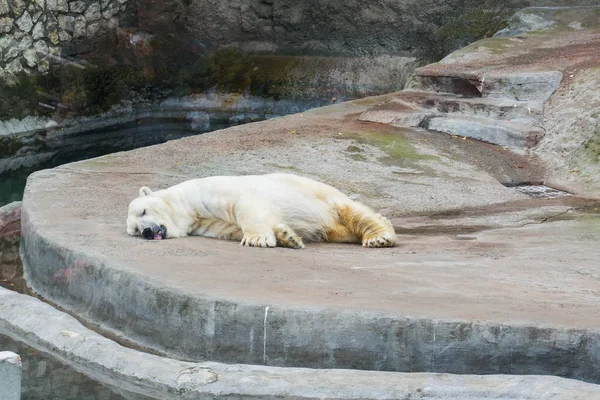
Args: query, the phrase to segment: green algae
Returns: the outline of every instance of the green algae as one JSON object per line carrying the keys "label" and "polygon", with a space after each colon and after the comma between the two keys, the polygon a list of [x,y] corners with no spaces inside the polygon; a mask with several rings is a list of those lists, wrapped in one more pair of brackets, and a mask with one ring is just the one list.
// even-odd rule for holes
{"label": "green algae", "polygon": [[[382,151],[387,155],[376,160],[383,164],[390,166],[403,166],[409,163],[431,160],[439,160],[439,157],[435,156],[422,154],[406,139],[399,134],[380,132],[355,132],[351,133],[343,133],[337,138],[342,138],[354,140],[358,144],[372,146]],[[361,148],[355,145],[348,147],[347,151],[351,153],[353,159],[360,161],[366,161],[365,157],[358,153],[349,151],[348,149]]]}

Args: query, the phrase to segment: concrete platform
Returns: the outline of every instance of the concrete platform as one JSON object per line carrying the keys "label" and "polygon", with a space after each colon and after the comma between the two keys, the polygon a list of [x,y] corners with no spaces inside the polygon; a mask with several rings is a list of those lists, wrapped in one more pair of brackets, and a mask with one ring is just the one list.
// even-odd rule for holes
{"label": "concrete platform", "polygon": [[[516,155],[496,146],[429,132],[358,122],[357,115],[385,100],[385,96],[327,107],[307,112],[81,162],[33,174],[28,181],[22,207],[22,254],[26,279],[35,293],[127,344],[185,360],[205,360],[277,366],[471,374],[550,374],[600,383],[599,255],[600,221],[598,201],[574,196],[551,200],[531,199],[508,185],[545,180],[545,173],[534,157]],[[190,178],[210,175],[262,173],[277,171],[295,172],[330,183],[392,218],[399,234],[399,246],[379,251],[352,245],[308,244],[305,250],[242,248],[237,243],[194,237],[156,242],[126,236],[125,227],[127,205],[143,184],[157,190]]]}

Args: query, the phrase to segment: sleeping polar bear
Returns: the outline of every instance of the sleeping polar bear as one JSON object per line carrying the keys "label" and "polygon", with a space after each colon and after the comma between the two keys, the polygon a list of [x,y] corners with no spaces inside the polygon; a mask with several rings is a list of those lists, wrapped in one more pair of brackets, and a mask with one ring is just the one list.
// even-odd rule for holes
{"label": "sleeping polar bear", "polygon": [[389,221],[366,206],[352,200],[333,187],[310,179],[291,174],[278,173],[267,175],[241,176],[218,176],[189,180],[164,190],[153,192],[147,187],[140,188],[139,197],[130,202],[127,221],[127,234],[158,240],[192,235],[241,241],[241,246],[270,247],[280,246],[294,248],[304,248],[303,241],[358,242],[367,247],[389,247],[395,245],[396,237],[394,229]]}

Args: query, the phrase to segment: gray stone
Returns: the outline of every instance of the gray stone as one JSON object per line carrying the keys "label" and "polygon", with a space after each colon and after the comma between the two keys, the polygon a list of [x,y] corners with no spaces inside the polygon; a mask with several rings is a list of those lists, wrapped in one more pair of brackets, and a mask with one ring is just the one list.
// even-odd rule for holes
{"label": "gray stone", "polygon": [[21,29],[24,32],[29,33],[31,30],[33,26],[33,22],[31,17],[28,11],[25,11],[20,18],[16,20],[16,24],[20,30]]}
{"label": "gray stone", "polygon": [[28,49],[23,52],[23,56],[25,59],[29,67],[35,67],[38,63],[39,60],[35,50],[33,49]]}
{"label": "gray stone", "polygon": [[2,382],[2,400],[21,400],[21,395],[22,364],[20,356],[8,351],[0,351],[0,382]]}
{"label": "gray stone", "polygon": [[45,37],[45,33],[44,26],[42,21],[40,21],[36,23],[33,29],[32,34],[33,39],[39,39],[43,37]]}
{"label": "gray stone", "polygon": [[10,35],[3,35],[1,36],[0,37],[0,49],[2,50],[6,50],[14,46],[15,42],[14,38]]}
{"label": "gray stone", "polygon": [[47,58],[43,58],[45,59],[40,60],[38,64],[38,70],[40,73],[44,73],[49,71],[50,65],[49,59]]}
{"label": "gray stone", "polygon": [[22,13],[26,8],[26,4],[24,0],[9,0],[10,2],[11,8],[13,15],[15,18],[21,15]]}
{"label": "gray stone", "polygon": [[97,2],[90,5],[89,5],[84,14],[85,17],[87,21],[95,21],[101,18],[101,13],[100,4]]}
{"label": "gray stone", "polygon": [[59,37],[60,41],[71,41],[72,37],[68,32],[64,31],[60,31],[59,33]]}
{"label": "gray stone", "polygon": [[85,11],[86,7],[86,3],[82,1],[73,1],[69,3],[69,8],[72,13],[82,13]]}
{"label": "gray stone", "polygon": [[33,40],[32,36],[28,35],[24,35],[21,40],[19,44],[19,47],[21,51],[25,51],[27,49],[31,48],[33,44]]}
{"label": "gray stone", "polygon": [[32,37],[28,35],[22,37],[18,44],[10,46],[5,54],[4,59],[5,61],[10,60],[24,53],[23,52],[31,47],[33,43]]}
{"label": "gray stone", "polygon": [[9,7],[8,0],[0,0],[0,15],[4,15],[8,13],[10,9]]}
{"label": "gray stone", "polygon": [[44,13],[41,11],[37,11],[32,14],[32,19],[34,23],[38,21],[42,15]]}
{"label": "gray stone", "polygon": [[65,15],[59,15],[58,20],[59,27],[63,30],[67,31],[72,32],[74,28],[74,22],[75,18],[73,16]]}
{"label": "gray stone", "polygon": [[100,28],[100,23],[92,23],[87,26],[87,28],[86,32],[87,36],[92,37],[96,35]]}
{"label": "gray stone", "polygon": [[510,98],[519,101],[545,101],[554,93],[561,83],[563,76],[560,71],[550,71],[520,72],[510,73],[492,72],[484,74],[485,82],[481,90],[482,97],[497,97]]}
{"label": "gray stone", "polygon": [[34,0],[37,5],[40,9],[45,10],[45,4],[46,4],[45,0]]}
{"label": "gray stone", "polygon": [[19,59],[15,59],[6,66],[5,71],[10,74],[16,74],[22,71],[23,71],[23,67]]}
{"label": "gray stone", "polygon": [[15,20],[9,17],[2,17],[4,18],[0,18],[0,32],[5,33],[7,33],[11,31],[13,26],[14,21]]}
{"label": "gray stone", "polygon": [[499,37],[519,36],[527,32],[545,30],[555,25],[554,19],[548,18],[538,13],[532,13],[530,9],[526,8],[521,10],[511,17],[506,28],[496,33],[494,36]]}
{"label": "gray stone", "polygon": [[44,15],[45,19],[44,21],[46,24],[46,29],[54,28],[58,23],[58,19],[56,15],[58,13],[45,13]]}
{"label": "gray stone", "polygon": [[103,10],[107,7],[111,0],[102,0],[100,1],[101,7],[102,11]]}
{"label": "gray stone", "polygon": [[117,17],[113,17],[106,22],[106,27],[109,29],[114,29],[118,27],[119,25],[119,18]]}
{"label": "gray stone", "polygon": [[58,44],[60,40],[58,35],[58,31],[56,29],[52,29],[48,34],[48,37],[51,43],[55,45],[57,45]]}
{"label": "gray stone", "polygon": [[86,328],[75,319],[32,297],[0,289],[0,302],[3,312],[0,316],[0,330],[16,340],[21,339],[22,332],[27,332],[27,343],[43,353],[66,361],[76,369],[96,378],[102,383],[127,388],[142,395],[167,400],[173,400],[182,398],[224,400],[236,399],[325,400],[343,399],[370,400],[423,399],[436,400],[471,400],[476,399],[499,400],[515,399],[524,400],[591,400],[600,397],[600,386],[551,376],[515,376],[503,375],[485,376],[418,373],[414,374],[347,370],[267,367],[263,366],[209,362],[195,363],[161,357],[124,347]]}
{"label": "gray stone", "polygon": [[427,120],[423,127],[430,130],[471,138],[506,147],[516,150],[525,150],[536,146],[542,138],[544,133],[542,129],[532,127],[526,124],[522,124],[517,122],[508,122],[485,118],[463,117],[435,117]]}
{"label": "gray stone", "polygon": [[18,44],[11,46],[6,50],[4,56],[4,61],[8,61],[13,59],[21,54],[22,54],[22,50]]}
{"label": "gray stone", "polygon": [[75,18],[74,25],[74,35],[72,35],[76,38],[85,37],[86,33],[86,22],[84,17],[83,16],[79,16]]}
{"label": "gray stone", "polygon": [[61,48],[60,46],[49,46],[48,49],[48,53],[56,57],[60,57],[62,53]]}
{"label": "gray stone", "polygon": [[114,1],[108,4],[106,8],[102,11],[102,15],[105,19],[109,20],[119,12],[119,6],[118,2]]}
{"label": "gray stone", "polygon": [[29,3],[29,4],[26,9],[28,10],[30,14],[33,14],[37,9],[36,3]]}
{"label": "gray stone", "polygon": [[122,11],[122,12],[126,11],[127,7],[127,5],[121,5],[120,7],[120,11]]}
{"label": "gray stone", "polygon": [[38,40],[33,44],[33,48],[36,52],[39,58],[42,58],[46,56],[48,52],[48,46],[44,40]]}
{"label": "gray stone", "polygon": [[46,0],[46,6],[48,10],[53,11],[64,11],[66,12],[70,9],[66,0]]}

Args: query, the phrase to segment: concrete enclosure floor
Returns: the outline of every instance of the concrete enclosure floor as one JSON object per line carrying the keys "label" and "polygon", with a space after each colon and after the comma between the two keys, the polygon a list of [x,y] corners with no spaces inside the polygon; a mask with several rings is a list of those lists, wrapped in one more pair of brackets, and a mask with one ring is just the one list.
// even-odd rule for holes
{"label": "concrete enclosure floor", "polygon": [[[427,105],[423,98],[436,91],[455,90],[452,96],[472,96],[448,108],[448,98],[435,99],[436,115],[424,118],[427,123],[439,119],[427,130],[418,127],[394,94],[350,102],[67,165],[30,175],[23,200],[21,253],[27,281],[35,293],[124,342],[168,356],[191,361],[213,361],[287,367],[364,369],[378,371],[555,375],[600,384],[600,317],[598,313],[600,272],[600,199],[583,180],[577,181],[557,156],[560,132],[541,129],[551,118],[543,113],[548,104],[556,111],[586,89],[564,78],[574,59],[584,72],[596,69],[596,49],[588,46],[565,60],[559,71],[551,70],[548,60],[525,59],[529,73],[520,76],[515,57],[473,45],[471,51],[511,64],[511,71],[484,69],[493,79],[484,80],[477,71],[464,75],[473,54],[460,52],[440,64],[416,70],[418,90],[403,100]],[[142,185],[159,190],[193,177],[277,172],[296,173],[328,183],[390,218],[398,235],[398,246],[387,249],[366,249],[353,245],[308,243],[305,250],[243,248],[234,242],[193,237],[150,242],[125,234],[127,207]],[[569,30],[564,41],[527,40],[537,46],[553,46],[557,54],[574,38],[599,41],[597,24],[588,31],[573,23],[552,28],[558,36]],[[520,184],[555,182],[570,195],[549,199],[529,197],[517,188]],[[482,131],[494,133],[495,146],[452,131],[468,130],[477,139]],[[516,110],[507,103],[524,94],[533,103]],[[581,144],[589,130],[582,128],[568,138]],[[581,111],[590,126],[592,101],[586,101]],[[516,124],[505,116],[527,111]],[[386,121],[372,122],[391,111],[395,114]],[[519,40],[506,39],[518,51]],[[369,110],[377,115],[359,121]]]}

